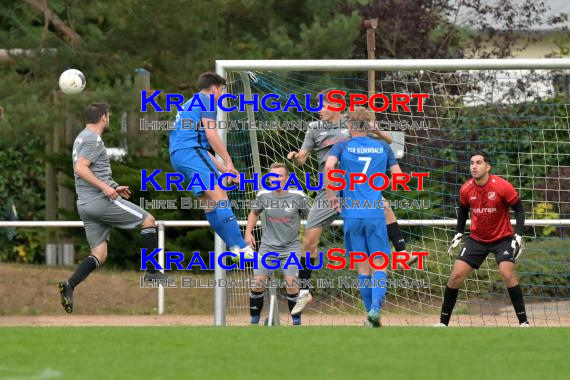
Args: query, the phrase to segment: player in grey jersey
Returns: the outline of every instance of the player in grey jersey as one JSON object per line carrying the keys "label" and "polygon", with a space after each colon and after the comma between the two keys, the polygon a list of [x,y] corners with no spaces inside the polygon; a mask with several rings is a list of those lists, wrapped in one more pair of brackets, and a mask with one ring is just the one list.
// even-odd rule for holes
{"label": "player in grey jersey", "polygon": [[[326,101],[327,94],[333,89],[327,89],[320,92],[323,96],[323,106],[319,113],[321,122],[317,121],[310,123],[300,150],[296,152],[289,152],[287,157],[298,166],[303,166],[313,150],[316,154],[320,173],[322,173],[329,152],[336,143],[351,139],[347,124],[341,122],[343,117],[341,113],[327,109],[327,105],[334,105]],[[310,211],[305,229],[303,244],[303,252],[310,252],[312,264],[316,255],[319,242],[323,229],[330,226],[336,215],[336,210],[319,207],[313,207]],[[385,211],[388,235],[396,251],[405,251],[405,242],[394,213],[389,207]],[[297,305],[294,312],[299,314],[312,298],[309,288],[301,289]],[[302,280],[310,280],[312,270],[307,268],[306,256],[302,255],[301,262],[303,268],[298,276]],[[378,130],[372,130],[373,134],[390,144],[392,140],[390,133]],[[326,199],[326,192],[323,188],[315,196],[315,205],[322,204]],[[332,94],[333,99],[342,99],[341,94]],[[332,123],[331,128],[322,122]]]}
{"label": "player in grey jersey", "polygon": [[[84,224],[87,238],[91,251],[89,256],[81,262],[79,266],[69,279],[58,283],[62,305],[67,313],[71,313],[73,309],[73,292],[75,287],[84,280],[93,271],[105,262],[107,255],[107,244],[112,226],[124,229],[132,229],[140,225],[143,247],[151,252],[158,247],[157,233],[153,216],[138,206],[126,200],[131,194],[128,186],[121,186],[113,180],[110,162],[101,135],[109,129],[109,104],[100,102],[89,105],[85,112],[86,127],[75,139],[72,156],[77,197],[77,205],[79,214]],[[168,278],[153,267],[145,273],[145,280]]]}
{"label": "player in grey jersey", "polygon": [[[271,191],[263,190],[258,193],[256,199],[256,208],[252,209],[248,217],[248,222],[245,234],[245,240],[250,246],[255,247],[255,239],[252,232],[256,225],[259,215],[263,212],[266,219],[259,250],[259,257],[269,252],[278,254],[287,284],[287,296],[289,311],[291,312],[296,304],[299,291],[297,284],[299,270],[294,261],[286,270],[283,266],[291,255],[298,255],[301,251],[301,246],[299,235],[302,217],[307,217],[310,199],[300,190],[282,190],[289,176],[289,171],[283,163],[275,163],[270,166],[270,172],[278,174],[281,185],[279,190]],[[260,261],[258,269],[254,270],[255,287],[250,290],[250,315],[252,324],[258,324],[263,306],[264,286],[260,281],[267,281],[272,274],[272,270],[264,267]],[[293,325],[301,325],[301,313],[292,315]],[[266,204],[278,204],[277,208],[273,207],[267,208]]]}

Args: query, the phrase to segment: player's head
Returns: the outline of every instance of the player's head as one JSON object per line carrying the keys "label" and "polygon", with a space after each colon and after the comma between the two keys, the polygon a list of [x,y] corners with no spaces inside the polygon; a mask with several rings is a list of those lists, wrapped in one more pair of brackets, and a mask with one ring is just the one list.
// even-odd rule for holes
{"label": "player's head", "polygon": [[288,179],[290,173],[286,165],[282,163],[279,163],[275,162],[277,163],[272,163],[269,169],[269,172],[276,174],[280,176],[275,180],[281,183],[280,189],[281,188],[282,189],[285,185]]}
{"label": "player's head", "polygon": [[352,135],[366,135],[372,128],[374,124],[375,120],[375,116],[374,112],[364,107],[360,106],[356,106],[353,111],[349,111],[347,115],[349,122],[348,124]]}
{"label": "player's head", "polygon": [[102,128],[102,133],[109,129],[109,113],[110,107],[108,103],[104,102],[95,102],[97,103],[92,103],[86,108],[85,113],[85,123],[97,126]]}
{"label": "player's head", "polygon": [[205,72],[200,75],[197,82],[197,86],[199,91],[203,91],[208,93],[212,93],[215,95],[215,99],[218,100],[219,98],[224,92],[226,84],[226,80],[218,74],[210,72]]}
{"label": "player's head", "polygon": [[[339,105],[331,103],[327,100],[327,96],[329,92],[335,90],[331,88],[322,91],[318,95],[323,95],[323,106],[319,113],[320,119],[323,121],[334,121],[338,120],[341,116],[340,112],[327,109],[327,105],[332,105],[336,107]],[[331,97],[338,100],[343,99],[343,96],[339,94],[331,94]]]}
{"label": "player's head", "polygon": [[491,162],[490,158],[486,153],[477,151],[471,154],[470,157],[470,170],[471,174],[474,179],[482,179],[486,177],[489,173],[491,169]]}

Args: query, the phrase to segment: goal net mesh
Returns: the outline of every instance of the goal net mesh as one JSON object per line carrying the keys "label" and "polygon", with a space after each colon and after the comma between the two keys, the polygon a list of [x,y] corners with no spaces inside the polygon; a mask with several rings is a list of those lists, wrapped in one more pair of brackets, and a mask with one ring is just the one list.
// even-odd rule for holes
{"label": "goal net mesh", "polygon": [[[376,114],[376,120],[383,129],[392,131],[395,142],[392,146],[403,172],[430,172],[430,177],[424,181],[425,191],[384,191],[384,198],[399,202],[394,210],[405,237],[407,251],[429,251],[423,270],[389,271],[388,277],[393,280],[403,280],[389,286],[382,312],[383,323],[387,325],[425,325],[437,322],[445,286],[454,262],[445,252],[454,234],[460,186],[470,177],[468,160],[471,152],[481,150],[491,154],[493,173],[510,181],[520,194],[528,221],[525,230],[525,250],[517,265],[517,272],[524,295],[531,324],[554,326],[570,324],[569,264],[570,260],[570,170],[569,71],[537,70],[483,70],[438,72],[424,71],[377,72],[376,92],[389,96],[393,93],[429,93],[422,112],[411,102],[411,112],[389,110]],[[318,120],[318,114],[293,109],[288,112],[268,112],[261,110],[253,113],[234,111],[228,113],[227,147],[237,169],[251,177],[254,172],[267,173],[272,162],[286,162],[303,182],[305,171],[317,179],[318,167],[314,153],[303,167],[297,167],[286,159],[288,152],[300,150],[306,131],[303,125],[284,123]],[[290,93],[300,98],[330,88],[367,95],[368,83],[366,72],[311,72],[249,71],[245,72],[227,72],[228,92],[235,95],[250,92],[261,96],[271,93],[279,95],[283,106]],[[455,325],[492,326],[518,324],[493,254],[490,254],[479,270],[472,272],[461,288],[451,322]],[[314,301],[306,308],[303,317],[303,325],[362,325],[365,315],[358,289],[338,283],[343,279],[357,277],[354,271],[323,269],[313,272],[313,284],[320,279],[330,280],[313,290]],[[249,289],[227,289],[227,324],[247,323],[249,312]],[[323,230],[318,251],[343,246],[342,224]],[[290,323],[284,290],[277,290],[281,325]],[[253,278],[253,270],[228,270],[227,278]],[[233,191],[229,193],[230,199],[255,199],[255,192],[251,188],[248,192]],[[245,222],[249,209],[234,209],[238,219]],[[258,129],[250,130],[237,122],[252,121],[252,114]],[[430,208],[404,207],[415,200],[428,204]],[[541,220],[563,220],[553,225],[541,225]],[[259,244],[262,230],[256,229],[255,235]],[[269,301],[266,297],[264,313],[268,313]],[[227,106],[238,105],[230,99]]]}

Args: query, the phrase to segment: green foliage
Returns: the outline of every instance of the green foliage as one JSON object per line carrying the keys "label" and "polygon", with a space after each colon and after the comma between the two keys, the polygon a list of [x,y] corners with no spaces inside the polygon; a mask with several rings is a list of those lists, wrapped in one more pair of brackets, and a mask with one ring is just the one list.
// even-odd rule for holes
{"label": "green foliage", "polygon": [[[73,115],[81,128],[82,109],[92,101],[104,99],[112,105],[111,132],[104,136],[107,146],[116,146],[123,136],[119,133],[121,112],[137,110],[139,97],[133,90],[134,69],[143,67],[151,71],[151,87],[169,92],[193,91],[194,81],[200,72],[214,69],[215,59],[306,58],[350,58],[360,21],[355,12],[348,15],[333,12],[341,1],[304,2],[299,0],[289,2],[244,0],[240,1],[216,0],[209,2],[123,0],[104,4],[93,0],[79,3],[57,0],[47,3],[52,11],[82,37],[82,42],[72,47],[60,32],[51,24],[46,30],[44,17],[24,2],[1,1],[0,48],[57,49],[57,54],[40,53],[27,57],[15,56],[10,64],[0,64],[0,105],[6,110],[0,122],[0,164],[4,169],[0,175],[0,204],[6,204],[8,197],[13,197],[21,220],[40,220],[44,218],[44,166],[48,161],[65,174],[64,185],[73,187],[70,157],[66,152],[45,156],[46,136],[55,129],[63,127],[67,115]],[[160,138],[162,154],[153,160],[143,160],[131,154],[124,164],[113,163],[114,178],[122,184],[129,184],[134,191],[133,201],[138,204],[140,199],[169,199],[190,194],[147,192],[143,194],[137,191],[141,168],[169,168],[166,134]],[[168,229],[168,249],[186,252],[193,250],[201,251],[205,258],[212,249],[213,233],[206,229]],[[108,264],[120,267],[135,267],[138,263],[138,238],[135,231],[129,234],[113,233]],[[69,67],[79,68],[87,76],[87,88],[81,95],[65,96],[58,91],[57,82],[60,72]],[[0,247],[0,259],[15,259],[13,248],[22,240],[41,250],[41,237],[18,231],[19,238]],[[156,219],[203,219],[203,212],[194,210],[153,210]],[[80,259],[88,250],[82,229],[69,229],[67,233],[74,235]],[[59,211],[59,219],[78,219],[77,212]],[[25,254],[33,262],[42,262],[41,252]],[[174,114],[163,114],[160,119],[171,119]],[[8,243],[4,230],[1,235],[2,243]]]}
{"label": "green foliage", "polygon": [[[18,228],[10,244],[3,245],[3,247],[0,251],[0,261],[12,261],[24,263],[34,263],[42,261],[44,247],[43,245],[46,232],[44,229],[32,228]],[[0,240],[4,240],[4,237],[0,237]]]}
{"label": "green foliage", "polygon": [[[559,219],[560,215],[553,211],[555,207],[551,204],[546,202],[538,203],[533,210],[534,216],[535,214],[536,219]],[[542,233],[543,236],[548,236],[556,231],[556,226],[547,226],[543,228]]]}
{"label": "green foliage", "polygon": [[[439,1],[431,4],[413,1],[379,3],[365,0],[267,1],[255,0],[169,1],[121,0],[112,2],[52,0],[44,4],[81,37],[81,42],[72,45],[62,32],[24,1],[0,0],[0,48],[33,49],[34,55],[14,56],[9,63],[0,62],[0,106],[6,110],[0,124],[0,203],[5,204],[12,197],[22,220],[40,220],[44,218],[45,202],[44,167],[47,161],[65,175],[62,183],[72,188],[73,183],[68,145],[62,153],[45,156],[46,136],[61,128],[69,115],[74,116],[80,129],[83,108],[92,101],[104,99],[112,105],[111,130],[104,138],[108,146],[116,146],[124,136],[119,132],[121,113],[138,111],[139,98],[133,88],[134,69],[142,67],[151,72],[151,87],[169,92],[182,92],[186,97],[195,90],[194,80],[202,71],[213,70],[216,59],[339,59],[365,56],[365,32],[361,20],[366,17],[379,17],[378,44],[381,57],[413,58],[430,57],[446,58],[461,55],[461,41],[467,32],[450,25],[446,17],[451,7]],[[553,131],[541,125],[529,125],[524,120],[500,136],[493,133],[479,134],[477,118],[485,114],[485,109],[464,110],[461,133],[450,126],[448,136],[433,136],[431,143],[439,137],[458,138],[498,139],[497,152],[533,152],[532,156],[523,154],[515,174],[524,179],[545,174],[544,167],[532,167],[532,162],[543,158],[550,164],[555,156],[550,145],[538,145],[525,134],[543,128],[543,139],[554,139]],[[140,199],[172,199],[189,194],[138,191],[141,167],[170,169],[167,151],[167,133],[160,136],[160,155],[151,159],[144,159],[131,154],[124,163],[113,163],[114,178],[134,190],[133,201],[138,204]],[[433,207],[451,203],[451,190],[443,187],[462,180],[457,164],[434,162],[428,192],[413,194],[415,198],[431,200],[430,217],[454,216],[450,207]],[[198,249],[204,256],[213,249],[210,229],[168,229],[167,233],[168,249],[186,252]],[[120,267],[135,267],[138,263],[138,238],[135,231],[129,234],[113,233],[108,264]],[[60,73],[70,66],[82,70],[87,78],[87,89],[78,96],[65,96],[59,92],[56,82]],[[203,220],[202,210],[153,210],[156,219]],[[41,235],[18,231],[18,237],[39,251],[25,255],[32,262],[41,262]],[[555,107],[562,117],[566,115],[560,105],[538,104],[529,110],[512,108],[511,113],[539,115],[553,110],[544,107]],[[0,240],[0,259],[15,259],[13,248],[19,241]],[[79,258],[88,252],[82,229],[69,229],[80,252]],[[460,161],[453,146],[442,151],[446,159]],[[58,219],[77,219],[77,213],[60,210]],[[306,81],[315,83],[312,91],[321,90],[326,78],[318,83],[309,74]],[[251,166],[243,156],[235,162],[240,167]],[[172,119],[173,113],[158,114],[159,119]],[[488,131],[501,126],[498,120],[488,125]],[[414,211],[409,211],[401,218],[414,218]],[[56,53],[40,52],[45,48],[57,49]],[[499,162],[507,162],[509,157],[504,155]],[[420,228],[411,232],[420,237]],[[431,151],[422,157],[434,157]],[[397,194],[387,194],[396,200]],[[527,190],[527,183],[520,183]]]}

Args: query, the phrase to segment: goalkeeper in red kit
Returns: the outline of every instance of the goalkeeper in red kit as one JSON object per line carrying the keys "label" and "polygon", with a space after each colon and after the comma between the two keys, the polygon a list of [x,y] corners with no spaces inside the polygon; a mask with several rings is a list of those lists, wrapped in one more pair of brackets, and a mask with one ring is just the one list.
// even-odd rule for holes
{"label": "goalkeeper in red kit", "polygon": [[[525,218],[522,203],[516,190],[508,181],[498,176],[490,174],[491,166],[489,157],[484,153],[477,152],[470,156],[470,169],[472,178],[463,185],[460,190],[458,221],[456,233],[448,250],[448,254],[452,256],[452,250],[460,244],[464,234],[466,222],[470,211],[471,215],[470,235],[466,238],[462,249],[456,258],[452,272],[446,286],[440,319],[436,327],[446,327],[449,323],[452,312],[456,302],[459,288],[472,269],[478,269],[490,252],[494,253],[499,270],[507,289],[521,327],[529,327],[522,291],[515,274],[515,263],[522,253],[522,248]],[[515,211],[516,225],[514,232],[510,221],[509,206]]]}

